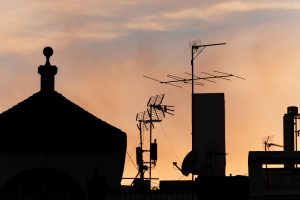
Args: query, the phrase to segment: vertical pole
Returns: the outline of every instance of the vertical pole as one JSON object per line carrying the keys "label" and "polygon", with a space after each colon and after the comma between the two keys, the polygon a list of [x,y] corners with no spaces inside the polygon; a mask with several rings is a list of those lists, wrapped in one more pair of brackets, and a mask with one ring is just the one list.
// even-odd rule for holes
{"label": "vertical pole", "polygon": [[[191,50],[191,60],[192,76],[191,80],[192,84],[192,96],[191,101],[192,107],[191,111],[192,121],[192,150],[196,149],[195,148],[195,142],[193,138],[194,134],[194,129],[195,131],[194,124],[195,124],[193,120],[193,116],[194,100],[194,58],[194,50],[200,48],[199,54],[200,53],[204,50],[204,48],[208,46],[223,45],[227,43],[215,43],[217,44],[200,45],[193,44]],[[194,180],[194,174],[192,174],[192,180]],[[196,56],[197,58],[197,55]]]}
{"label": "vertical pole", "polygon": [[295,135],[295,151],[297,151],[297,132],[298,134],[297,129],[297,118],[295,114],[294,122],[295,126],[295,131],[294,129]]}
{"label": "vertical pole", "polygon": [[[192,106],[191,110],[192,124],[192,149],[193,151],[195,147],[194,142],[193,136],[194,134],[194,125],[193,116],[194,100],[194,48],[196,48],[193,44],[192,46],[191,59],[192,75],[192,93],[191,102]],[[192,182],[194,179],[194,175],[192,172]]]}
{"label": "vertical pole", "polygon": [[195,46],[193,45],[192,44],[191,60],[192,80],[192,92],[191,105],[192,103],[191,113],[192,121],[191,119],[192,123],[192,151],[194,148],[194,142],[193,138],[194,130],[193,113],[194,104],[193,106],[194,100],[194,50]]}
{"label": "vertical pole", "polygon": [[149,182],[150,186],[150,190],[151,188],[151,169],[152,167],[151,158],[150,154],[151,156],[151,150],[150,145],[151,147],[152,137],[152,106],[150,106],[150,141],[149,150],[150,148],[149,152],[150,153],[149,156],[149,178],[150,184]]}
{"label": "vertical pole", "polygon": [[140,176],[141,181],[144,183],[144,175],[143,171],[144,173],[143,169],[144,171],[143,167],[144,169],[143,165],[144,167],[143,152],[143,148],[142,133],[142,128],[141,124],[142,122],[143,121],[139,120],[140,130],[140,144],[141,152],[142,162],[142,166],[139,166],[139,170]]}
{"label": "vertical pole", "polygon": [[[295,151],[297,151],[297,132],[298,134],[297,127],[297,115],[295,115],[294,118],[294,122],[295,130],[294,128],[295,140]],[[296,168],[298,168],[298,164],[296,162],[295,167]]]}

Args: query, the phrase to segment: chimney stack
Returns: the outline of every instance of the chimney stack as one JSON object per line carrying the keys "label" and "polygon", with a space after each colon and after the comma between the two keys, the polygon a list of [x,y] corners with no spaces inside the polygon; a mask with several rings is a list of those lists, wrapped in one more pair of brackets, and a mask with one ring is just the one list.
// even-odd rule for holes
{"label": "chimney stack", "polygon": [[53,54],[53,49],[50,47],[45,47],[43,50],[43,54],[44,54],[46,58],[46,62],[45,65],[40,65],[38,69],[38,72],[41,76],[41,89],[39,89],[43,92],[51,92],[55,90],[54,88],[55,86],[55,76],[57,72],[57,67],[52,65],[51,65],[49,60],[50,58]]}
{"label": "chimney stack", "polygon": [[291,152],[295,150],[294,146],[295,144],[294,140],[295,134],[295,126],[294,128],[295,122],[295,118],[298,114],[298,107],[294,106],[290,106],[289,108],[288,106],[287,112],[284,116],[284,151],[289,152]]}
{"label": "chimney stack", "polygon": [[[287,113],[284,115],[283,120],[284,138],[283,137],[284,143],[284,150],[286,153],[295,151],[295,139],[294,141],[295,135],[295,120],[298,114],[298,107],[294,106],[289,106],[287,110]],[[295,167],[294,163],[285,163],[284,165],[284,169],[285,168],[291,169]]]}

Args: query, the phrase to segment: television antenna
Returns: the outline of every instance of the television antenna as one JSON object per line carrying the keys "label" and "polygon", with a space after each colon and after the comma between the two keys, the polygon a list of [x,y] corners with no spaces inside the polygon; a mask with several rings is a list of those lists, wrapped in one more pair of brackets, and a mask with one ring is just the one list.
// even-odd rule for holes
{"label": "television antenna", "polygon": [[194,73],[194,61],[206,47],[221,45],[225,45],[226,43],[205,44],[201,44],[201,40],[197,40],[190,43],[191,49],[191,65],[192,69],[190,73],[185,72],[186,75],[189,75],[189,77],[183,77],[170,74],[167,74],[168,80],[159,80],[155,78],[149,76],[143,75],[143,77],[147,78],[160,83],[182,88],[181,87],[181,86],[176,83],[180,83],[191,84],[192,86],[192,94],[194,94],[194,85],[197,85],[204,86],[204,83],[198,82],[196,81],[201,80],[203,80],[215,83],[216,82],[210,79],[218,79],[231,80],[227,77],[233,77],[241,79],[246,80],[245,78],[232,74],[214,70],[214,74],[204,72],[200,72],[205,75],[203,76],[196,76]]}
{"label": "television antenna", "polygon": [[[160,95],[151,96],[148,101],[147,106],[147,111],[142,111],[144,112],[137,113],[136,120],[138,122],[137,126],[139,130],[140,138],[140,146],[136,148],[136,153],[138,168],[138,173],[136,177],[139,176],[139,183],[142,184],[142,187],[145,188],[145,180],[149,180],[150,187],[151,189],[151,180],[154,179],[151,174],[152,168],[156,166],[157,158],[157,143],[155,138],[153,143],[152,140],[152,131],[155,127],[154,128],[154,123],[162,122],[162,120],[167,115],[165,114],[174,115],[174,106],[161,104],[164,98],[164,94],[158,94]],[[146,150],[143,147],[144,142],[143,135],[145,131],[149,131],[149,143],[150,149]],[[145,152],[150,153],[149,162],[144,161],[143,156]],[[144,173],[149,170],[149,178],[145,178]]]}
{"label": "television antenna", "polygon": [[271,151],[272,149],[272,147],[279,147],[283,148],[283,145],[281,145],[274,143],[273,142],[274,135],[269,135],[271,136],[266,136],[263,140],[263,144],[265,152],[266,151]]}
{"label": "television antenna", "polygon": [[[276,144],[272,142],[274,137],[274,135],[270,135],[263,138],[263,145],[264,151],[271,151],[274,146],[283,148],[283,145]],[[269,183],[268,167],[268,164],[265,164],[266,174],[266,182],[268,186]]]}
{"label": "television antenna", "polygon": [[[192,119],[193,117],[194,99],[194,86],[197,85],[204,86],[204,83],[198,81],[205,81],[215,83],[214,79],[218,79],[231,80],[230,77],[238,78],[239,79],[246,80],[245,78],[229,73],[227,73],[219,71],[213,71],[213,73],[200,72],[202,76],[198,76],[194,74],[194,60],[203,52],[206,47],[209,47],[223,45],[227,44],[225,43],[201,44],[201,40],[197,40],[195,41],[190,42],[191,50],[191,73],[186,73],[185,71],[185,75],[189,75],[189,77],[183,77],[169,74],[167,75],[168,79],[166,80],[159,80],[155,78],[148,76],[144,75],[144,77],[160,83],[169,85],[181,88],[180,83],[191,84],[192,88],[191,111]],[[195,127],[194,129],[193,119],[192,120],[192,139],[194,133]],[[192,150],[195,147],[194,140],[192,140]]]}

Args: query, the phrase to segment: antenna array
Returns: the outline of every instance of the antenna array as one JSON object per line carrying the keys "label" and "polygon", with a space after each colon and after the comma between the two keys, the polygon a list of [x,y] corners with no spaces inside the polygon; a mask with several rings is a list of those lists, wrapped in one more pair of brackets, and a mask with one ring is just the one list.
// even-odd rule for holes
{"label": "antenna array", "polygon": [[274,143],[273,142],[274,135],[268,135],[270,136],[266,136],[263,140],[263,143],[264,151],[269,151],[273,150],[270,148],[274,147],[274,146],[283,148],[283,145],[281,145]]}
{"label": "antenna array", "polygon": [[[216,46],[221,45],[225,45],[226,43],[203,44],[202,45],[200,40],[198,40],[190,42],[191,50],[191,73],[184,73],[190,77],[186,77],[169,74],[167,75],[168,79],[166,80],[159,80],[155,78],[148,76],[144,75],[144,77],[160,83],[169,85],[181,88],[181,87],[180,83],[191,84],[192,88],[192,99],[191,105],[192,109],[191,113],[192,117],[193,118],[194,98],[194,85],[197,85],[204,86],[203,80],[204,81],[214,83],[216,79],[223,79],[228,81],[232,80],[229,78],[236,78],[244,80],[246,80],[245,78],[229,73],[227,73],[219,71],[213,71],[213,73],[211,73],[201,72],[201,76],[195,75],[194,72],[194,61],[203,51],[206,47]],[[194,132],[195,128],[194,127],[193,120],[192,118],[192,139]],[[192,149],[194,149],[194,141],[192,141]],[[191,179],[194,179],[193,175]]]}
{"label": "antenna array", "polygon": [[[170,74],[167,74],[168,80],[160,80],[153,78],[149,76],[144,75],[143,77],[156,81],[162,84],[165,84],[181,88],[181,86],[176,84],[177,83],[193,84],[195,85],[204,86],[205,84],[201,82],[196,81],[199,80],[207,81],[213,83],[217,83],[212,79],[221,79],[229,81],[231,81],[232,80],[228,77],[233,77],[238,78],[243,80],[247,80],[245,78],[232,74],[214,70],[213,72],[214,74],[203,72],[200,73],[204,75],[202,76],[193,75],[190,73],[185,72],[186,75],[189,75],[193,77],[182,77]],[[191,82],[194,81],[194,83]]]}
{"label": "antenna array", "polygon": [[[162,122],[162,120],[165,116],[167,114],[173,115],[174,109],[170,109],[175,106],[163,105],[162,102],[164,98],[164,94],[160,94],[150,97],[147,104],[147,110],[142,112],[137,113],[136,117],[136,121],[138,122],[137,126],[139,131],[140,137],[140,146],[136,148],[136,153],[138,168],[138,173],[136,177],[140,176],[139,179],[134,179],[134,182],[138,183],[140,187],[144,188],[151,188],[151,180],[153,179],[151,173],[152,168],[156,165],[157,159],[157,147],[156,138],[152,143],[152,129],[154,129],[154,123]],[[143,133],[149,131],[149,135],[150,149],[147,150],[143,149],[144,140]],[[149,162],[144,161],[143,156],[144,153],[150,153]],[[145,178],[145,172],[149,170],[149,178]],[[146,184],[145,180],[149,180],[149,185]]]}
{"label": "antenna array", "polygon": [[202,45],[200,40],[190,41],[191,52],[192,51],[191,61],[192,71],[191,73],[187,73],[185,72],[186,75],[189,75],[189,77],[183,77],[170,74],[167,74],[168,80],[159,80],[155,78],[148,76],[144,75],[143,77],[153,80],[162,84],[165,84],[181,88],[182,87],[176,83],[180,83],[191,84],[192,86],[192,93],[194,93],[194,85],[197,85],[204,86],[204,83],[196,81],[198,80],[202,80],[211,82],[215,83],[216,82],[212,79],[217,79],[232,80],[228,77],[233,77],[241,79],[246,80],[245,78],[229,73],[227,73],[219,71],[214,71],[213,70],[214,74],[207,73],[205,72],[201,72],[203,76],[198,76],[194,75],[194,61],[203,51],[206,47],[221,45],[225,45],[226,43],[203,44]]}

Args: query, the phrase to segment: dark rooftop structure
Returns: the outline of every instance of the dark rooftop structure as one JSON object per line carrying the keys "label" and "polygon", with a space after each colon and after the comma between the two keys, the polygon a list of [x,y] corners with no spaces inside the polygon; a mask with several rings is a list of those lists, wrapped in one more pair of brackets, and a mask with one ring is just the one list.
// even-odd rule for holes
{"label": "dark rooftop structure", "polygon": [[[126,134],[119,129],[103,121],[69,100],[55,90],[55,76],[57,72],[57,67],[50,64],[49,60],[53,53],[52,47],[46,47],[43,52],[46,57],[46,64],[38,67],[38,72],[41,76],[41,90],[4,112],[0,114],[0,189],[4,185],[11,179],[28,170],[33,174],[31,169],[41,169],[47,168],[56,170],[58,173],[63,173],[71,177],[78,183],[83,186],[88,178],[93,175],[93,171],[97,166],[100,177],[106,179],[108,186],[114,187],[120,185],[122,177],[125,159],[127,140]],[[23,177],[30,177],[26,173]]]}
{"label": "dark rooftop structure", "polygon": [[0,136],[0,152],[15,152],[21,150],[24,152],[111,152],[125,152],[126,146],[126,135],[120,130],[99,119],[66,98],[61,94],[55,91],[49,92],[40,91],[8,110],[0,114],[0,130],[2,134]]}
{"label": "dark rooftop structure", "polygon": [[126,143],[126,134],[113,126],[99,119],[90,113],[69,100],[59,93],[55,91],[54,84],[54,77],[57,72],[57,67],[50,64],[49,58],[53,53],[52,48],[45,48],[44,53],[47,59],[46,64],[39,67],[38,72],[41,76],[41,90],[23,101],[4,112],[0,116],[0,129],[1,133],[0,140],[0,151],[5,152],[14,152],[20,149],[23,152],[111,152],[123,152],[125,155]]}

